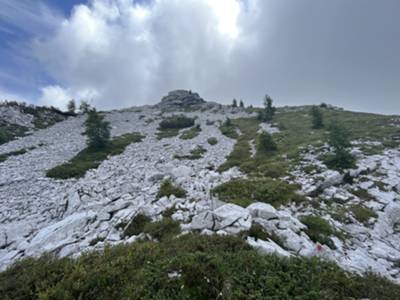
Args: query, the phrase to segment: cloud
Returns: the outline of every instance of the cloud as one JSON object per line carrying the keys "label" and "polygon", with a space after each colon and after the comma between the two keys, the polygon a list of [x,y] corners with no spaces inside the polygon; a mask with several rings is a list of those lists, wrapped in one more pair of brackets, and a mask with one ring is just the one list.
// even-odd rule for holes
{"label": "cloud", "polygon": [[58,107],[62,109],[66,109],[68,102],[72,99],[85,99],[90,103],[92,98],[96,98],[97,95],[95,91],[91,90],[83,90],[75,91],[68,89],[63,88],[57,85],[53,85],[51,86],[47,86],[41,89],[41,96],[37,103],[40,105],[47,106],[51,106]]}
{"label": "cloud", "polygon": [[139,4],[125,0],[108,1],[96,0],[89,5],[80,5],[75,7],[70,18],[63,21],[57,33],[45,40],[37,40],[34,46],[37,57],[54,79],[75,92],[88,89],[96,92],[95,104],[103,108],[150,103],[156,103],[162,95],[175,88],[195,89],[205,94],[217,86],[229,67],[231,54],[236,46],[240,42],[241,34],[238,22],[242,11],[241,2],[234,0],[156,0],[148,4]]}
{"label": "cloud", "polygon": [[[260,104],[265,93],[271,94],[278,105],[293,105],[326,102],[358,110],[394,113],[400,113],[400,55],[399,19],[397,15],[400,5],[399,0],[386,0],[385,4],[370,0],[336,0],[325,2],[310,0],[159,0],[144,1],[121,0],[92,0],[87,4],[76,5],[67,19],[56,14],[55,20],[47,17],[53,30],[37,36],[33,42],[33,55],[52,80],[49,88],[43,88],[40,102],[50,104],[65,103],[66,98],[90,97],[95,105],[103,109],[131,106],[158,102],[162,96],[172,89],[183,88],[198,91],[205,99],[227,102],[234,98],[242,99],[248,104]],[[32,7],[19,6],[20,1],[0,0],[5,3],[24,10],[31,24],[36,24]]]}

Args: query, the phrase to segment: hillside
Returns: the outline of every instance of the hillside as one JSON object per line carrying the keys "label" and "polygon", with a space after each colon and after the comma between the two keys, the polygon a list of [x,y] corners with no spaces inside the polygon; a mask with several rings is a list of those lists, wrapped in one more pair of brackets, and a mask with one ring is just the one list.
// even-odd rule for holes
{"label": "hillside", "polygon": [[[82,292],[89,299],[140,298],[149,290],[155,299],[172,298],[179,292],[182,299],[196,298],[200,299],[213,298],[240,299],[254,291],[254,300],[266,295],[274,295],[280,299],[297,296],[309,299],[338,299],[349,298],[394,299],[399,290],[400,274],[400,117],[352,112],[324,105],[320,107],[325,126],[319,129],[312,129],[311,106],[278,108],[271,121],[261,122],[257,117],[259,109],[225,106],[205,101],[196,93],[177,91],[169,94],[157,106],[146,106],[103,112],[111,127],[112,145],[103,153],[91,155],[86,152],[86,137],[83,133],[86,114],[67,116],[57,112],[50,117],[43,111],[35,116],[16,105],[0,107],[2,130],[9,132],[0,147],[0,268],[7,271],[0,274],[0,292],[10,299],[28,299],[40,296],[44,299],[74,299]],[[335,121],[348,129],[351,145],[349,149],[355,160],[351,168],[338,168],[329,164],[333,149],[328,143],[330,131],[329,124]],[[265,152],[259,145],[264,131],[271,134],[277,149]],[[179,122],[188,122],[184,129],[162,126],[181,115],[185,116]],[[45,253],[56,255],[60,260],[48,256],[16,262],[28,257],[39,257]],[[38,275],[26,287],[30,271]],[[55,275],[48,282],[43,279],[47,271]],[[81,278],[83,287],[74,285],[74,278]],[[265,273],[268,268],[276,268],[276,273]],[[239,273],[245,268],[250,276]],[[188,274],[201,274],[193,278]],[[132,277],[133,283],[125,284]]]}

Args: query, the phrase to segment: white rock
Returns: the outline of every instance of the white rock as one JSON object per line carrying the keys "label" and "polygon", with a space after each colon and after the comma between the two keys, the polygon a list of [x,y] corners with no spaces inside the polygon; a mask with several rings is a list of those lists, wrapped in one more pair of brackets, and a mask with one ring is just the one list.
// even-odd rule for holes
{"label": "white rock", "polygon": [[292,255],[287,251],[283,249],[278,245],[274,242],[270,240],[266,241],[260,239],[256,240],[252,237],[248,237],[247,239],[247,243],[258,251],[263,254],[275,254],[281,256],[288,257]]}
{"label": "white rock", "polygon": [[256,202],[258,203],[253,203],[247,207],[247,209],[250,213],[253,218],[258,218],[267,219],[265,220],[273,219],[278,217],[278,214],[276,210],[272,205],[266,203]]}

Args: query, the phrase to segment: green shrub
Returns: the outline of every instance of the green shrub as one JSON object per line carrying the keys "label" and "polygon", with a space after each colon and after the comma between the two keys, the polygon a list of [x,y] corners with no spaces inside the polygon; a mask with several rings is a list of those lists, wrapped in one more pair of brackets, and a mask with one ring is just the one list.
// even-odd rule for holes
{"label": "green shrub", "polygon": [[124,236],[131,236],[138,235],[143,232],[146,225],[147,224],[152,222],[151,218],[142,214],[138,214],[128,223],[123,223],[118,226],[124,229]]}
{"label": "green shrub", "polygon": [[194,137],[198,136],[201,131],[201,129],[200,125],[197,125],[192,128],[183,132],[180,137],[180,139],[186,140],[196,138]]}
{"label": "green shrub", "polygon": [[195,118],[190,118],[183,115],[176,115],[167,118],[161,121],[159,125],[159,130],[170,129],[181,129],[191,127],[193,126],[195,122]]}
{"label": "green shrub", "polygon": [[228,182],[222,184],[216,187],[212,190],[213,194],[218,195],[219,199],[223,201],[233,203],[245,207],[254,202],[263,202],[268,203],[276,207],[286,204],[298,198],[295,192],[296,186],[287,183],[283,181],[270,179],[269,177],[264,179],[255,179],[251,180],[247,179],[234,179]]}
{"label": "green shrub", "polygon": [[156,196],[156,199],[159,199],[163,197],[168,197],[172,195],[173,195],[178,198],[182,198],[186,197],[186,191],[182,188],[173,184],[171,180],[166,180],[162,182],[158,192]]}
{"label": "green shrub", "polygon": [[182,160],[183,159],[194,160],[202,158],[202,155],[208,151],[204,148],[200,146],[197,146],[197,147],[190,151],[190,155],[174,155],[174,158]]}
{"label": "green shrub", "polygon": [[176,236],[181,232],[180,228],[180,224],[179,221],[176,221],[170,218],[164,218],[159,221],[158,221],[151,223],[146,223],[143,229],[143,232],[150,235],[155,239],[159,241],[163,241],[169,239],[170,239]]}
{"label": "green shrub", "polygon": [[115,138],[102,148],[86,148],[80,152],[68,162],[47,171],[46,176],[52,178],[60,179],[77,178],[83,177],[89,169],[96,169],[110,154],[111,156],[121,154],[129,144],[141,141],[144,137],[136,132],[131,134],[126,134]]}
{"label": "green shrub", "polygon": [[359,204],[355,205],[352,205],[350,209],[354,216],[358,221],[362,223],[367,224],[370,219],[373,218],[377,218],[377,215],[372,209]]}
{"label": "green shrub", "polygon": [[257,146],[257,152],[261,153],[265,153],[272,152],[276,150],[277,150],[277,146],[273,139],[272,135],[267,132],[263,131],[258,137]]}
{"label": "green shrub", "polygon": [[237,132],[237,128],[232,122],[230,118],[227,118],[219,127],[220,130],[222,134],[228,137],[233,139],[237,139],[239,136],[239,134]]}
{"label": "green shrub", "polygon": [[300,221],[307,226],[305,233],[315,242],[319,242],[320,244],[324,244],[331,248],[331,249],[335,249],[334,243],[329,236],[336,235],[336,231],[332,228],[328,222],[322,218],[318,216],[305,216],[301,218],[300,217]]}
{"label": "green shrub", "polygon": [[219,142],[218,141],[215,137],[212,137],[208,138],[207,142],[211,145],[215,145]]}
{"label": "green shrub", "polygon": [[[27,151],[26,149],[23,149],[19,150],[3,154],[0,155],[0,162],[3,162],[8,159],[8,157],[21,155],[26,153]],[[34,148],[30,148],[30,150],[35,148],[33,147]]]}
{"label": "green shrub", "polygon": [[387,300],[397,299],[400,292],[400,286],[378,276],[368,273],[363,276],[345,271],[332,263],[316,259],[298,258],[283,258],[271,255],[260,255],[239,238],[230,236],[206,236],[195,234],[187,234],[173,240],[165,240],[159,243],[149,241],[108,247],[103,251],[85,253],[75,260],[68,258],[57,259],[53,256],[48,255],[35,259],[26,259],[15,264],[6,271],[0,274],[0,295],[5,300],[21,300],[52,299],[56,300],[75,299],[297,299],[356,299]]}

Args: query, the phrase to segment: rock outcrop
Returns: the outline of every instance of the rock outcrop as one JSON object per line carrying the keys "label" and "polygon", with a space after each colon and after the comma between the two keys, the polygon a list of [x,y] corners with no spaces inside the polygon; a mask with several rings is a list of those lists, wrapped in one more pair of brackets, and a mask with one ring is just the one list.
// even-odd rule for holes
{"label": "rock outcrop", "polygon": [[206,101],[200,97],[198,93],[190,92],[192,91],[182,90],[176,90],[169,92],[167,96],[163,97],[161,101],[157,106],[160,108],[167,109],[181,108],[194,107],[198,107],[206,103]]}

